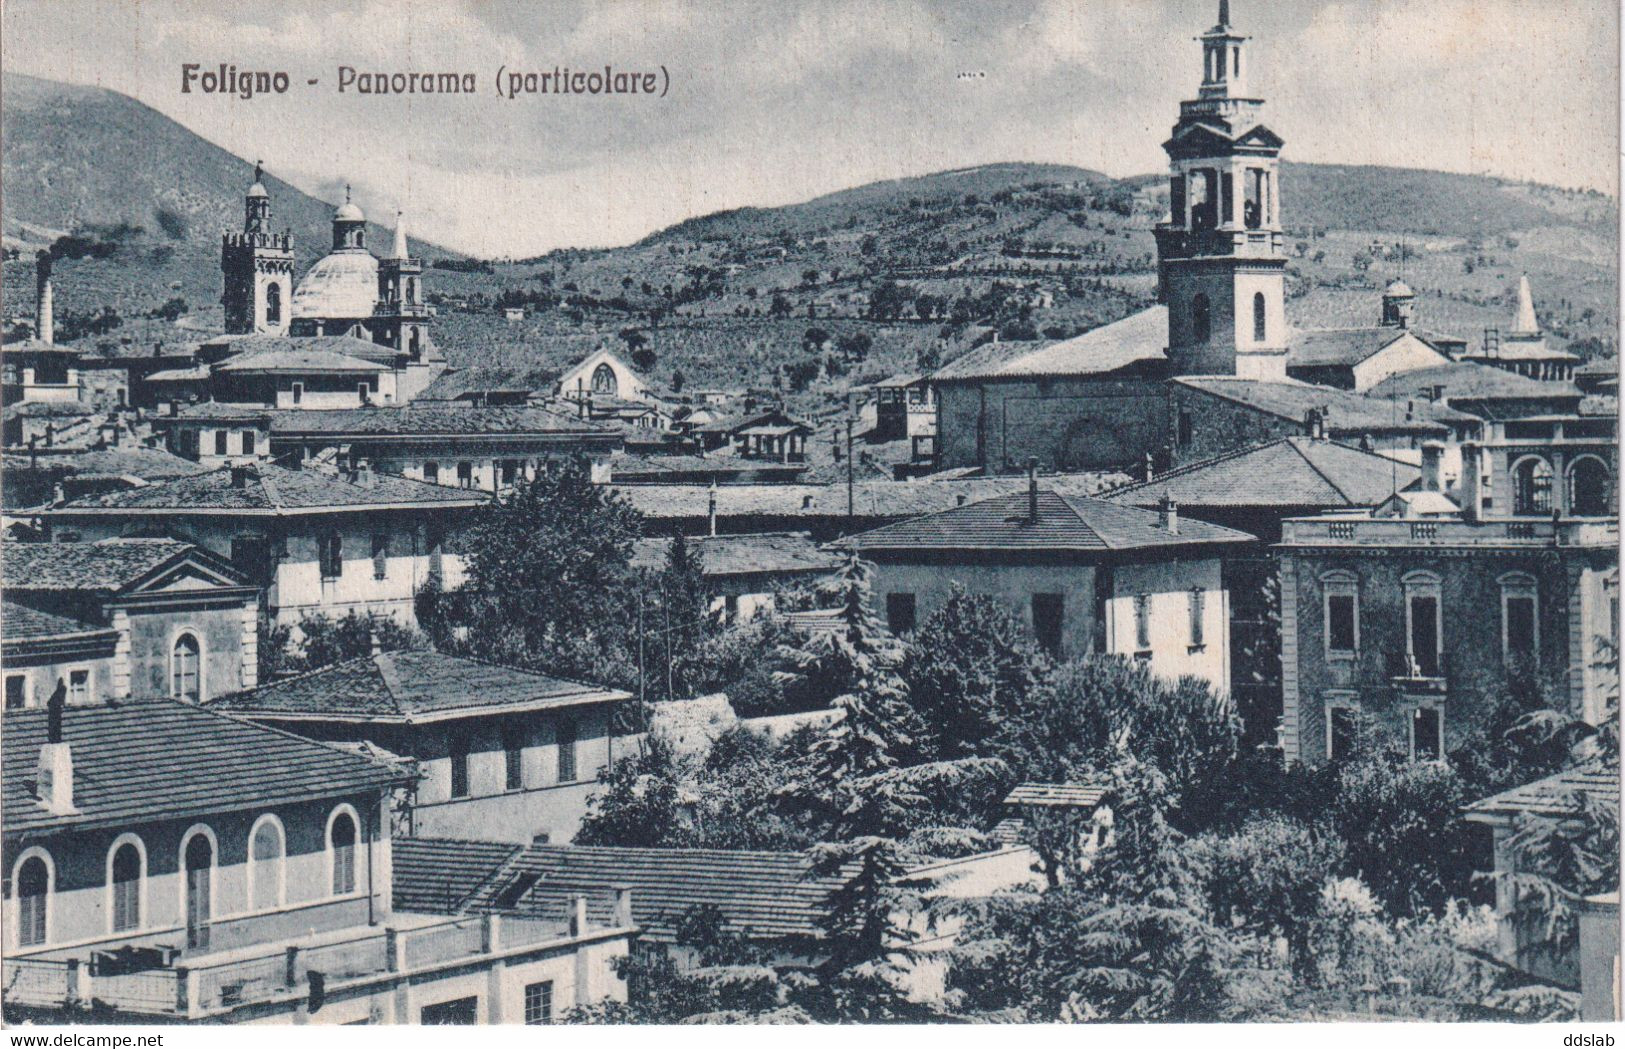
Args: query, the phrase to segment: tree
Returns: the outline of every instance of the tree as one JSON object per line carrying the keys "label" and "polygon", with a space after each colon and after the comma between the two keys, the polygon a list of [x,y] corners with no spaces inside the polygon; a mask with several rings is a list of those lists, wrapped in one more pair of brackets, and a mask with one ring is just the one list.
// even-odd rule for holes
{"label": "tree", "polygon": [[629,566],[632,544],[641,532],[641,518],[622,498],[592,480],[587,464],[577,459],[517,486],[511,493],[480,507],[466,536],[466,581],[458,590],[444,593],[427,590],[419,600],[419,615],[440,647],[562,675],[635,686],[637,581]]}
{"label": "tree", "polygon": [[694,681],[688,677],[694,665],[694,657],[706,640],[716,632],[717,618],[710,610],[712,596],[703,576],[702,557],[679,531],[668,546],[665,564],[650,588],[659,602],[659,621],[654,624],[659,631],[659,649],[670,672],[673,688],[670,698],[695,694]]}
{"label": "tree", "polygon": [[681,369],[674,369],[671,376],[670,385],[673,393],[681,393],[686,385],[686,377],[684,373]]}
{"label": "tree", "polygon": [[830,334],[822,328],[810,327],[804,333],[802,343],[803,347],[812,353],[822,353],[825,347],[830,341]]}
{"label": "tree", "polygon": [[850,363],[859,363],[866,359],[873,343],[872,337],[866,332],[855,332],[840,336],[837,341],[837,348],[843,358]]}
{"label": "tree", "polygon": [[986,595],[971,595],[956,583],[943,606],[925,619],[907,647],[901,673],[907,685],[910,703],[929,733],[923,743],[930,754],[945,758],[987,754],[1008,710],[1024,702],[1048,666],[1021,621],[1007,605]]}
{"label": "tree", "polygon": [[659,361],[658,353],[651,347],[645,345],[633,350],[631,356],[633,366],[642,372],[650,372],[655,368]]}
{"label": "tree", "polygon": [[789,298],[782,293],[775,292],[770,303],[770,315],[776,318],[784,318],[790,315],[793,308]]}

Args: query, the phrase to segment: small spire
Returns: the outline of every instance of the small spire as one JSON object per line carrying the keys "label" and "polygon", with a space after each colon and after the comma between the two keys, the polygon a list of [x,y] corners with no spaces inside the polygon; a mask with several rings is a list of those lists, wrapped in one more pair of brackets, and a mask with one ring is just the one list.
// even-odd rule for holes
{"label": "small spire", "polygon": [[346,193],[346,203],[351,203],[351,185],[347,182],[345,187]]}
{"label": "small spire", "polygon": [[262,180],[262,172],[263,166],[262,161],[257,159],[256,162],[254,174],[254,182],[259,184]]}
{"label": "small spire", "polygon": [[398,210],[391,258],[398,259],[405,259],[409,257],[405,227],[404,212]]}
{"label": "small spire", "polygon": [[1540,331],[1533,304],[1530,284],[1527,274],[1520,276],[1517,310],[1513,332],[1523,334],[1534,334]]}

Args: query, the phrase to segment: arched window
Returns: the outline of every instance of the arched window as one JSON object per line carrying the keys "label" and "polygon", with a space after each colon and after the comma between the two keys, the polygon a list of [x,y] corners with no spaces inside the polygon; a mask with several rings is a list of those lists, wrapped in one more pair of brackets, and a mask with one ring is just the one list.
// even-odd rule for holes
{"label": "arched window", "polygon": [[141,892],[145,866],[143,853],[136,840],[125,840],[114,845],[110,858],[109,872],[112,894],[112,932],[119,932],[137,929],[141,926]]}
{"label": "arched window", "polygon": [[46,944],[48,933],[48,911],[51,886],[51,870],[45,858],[38,854],[26,857],[19,865],[15,878],[15,892],[18,902],[18,944],[21,948]]}
{"label": "arched window", "polygon": [[595,369],[591,378],[591,389],[593,393],[614,396],[618,394],[618,381],[614,369],[606,363],[600,363]]}
{"label": "arched window", "polygon": [[1593,456],[1583,456],[1574,461],[1569,470],[1569,506],[1571,514],[1579,516],[1607,516],[1610,512],[1612,480],[1610,470],[1602,460]]}
{"label": "arched window", "polygon": [[196,636],[190,633],[184,633],[177,638],[173,646],[171,662],[172,697],[194,703],[201,700],[201,646]]}
{"label": "arched window", "polygon": [[1264,294],[1260,292],[1253,295],[1253,341],[1258,342],[1265,342],[1267,337],[1267,329],[1266,302]]}
{"label": "arched window", "polygon": [[1198,293],[1192,300],[1191,314],[1193,341],[1199,343],[1204,343],[1209,341],[1211,337],[1211,314],[1209,298],[1204,294]]}
{"label": "arched window", "polygon": [[1519,461],[1513,468],[1513,481],[1514,513],[1518,515],[1548,515],[1552,508],[1552,470],[1544,458],[1530,457]]}
{"label": "arched window", "polygon": [[200,830],[189,835],[183,851],[184,883],[184,910],[186,921],[186,941],[188,949],[203,949],[209,947],[212,910],[213,871],[215,860],[214,841],[208,832]]}
{"label": "arched window", "polygon": [[418,303],[418,280],[414,277],[407,278],[406,295],[406,301],[409,303]]}
{"label": "arched window", "polygon": [[274,325],[280,323],[281,309],[281,289],[280,284],[273,282],[267,286],[266,295],[266,323]]}
{"label": "arched window", "polygon": [[356,865],[357,825],[348,808],[335,812],[329,824],[328,842],[331,855],[331,884],[333,896],[348,895],[356,890]]}
{"label": "arched window", "polygon": [[248,876],[251,908],[255,910],[269,910],[283,903],[284,883],[284,838],[282,826],[276,817],[268,814],[257,820],[251,833],[249,853],[250,863]]}

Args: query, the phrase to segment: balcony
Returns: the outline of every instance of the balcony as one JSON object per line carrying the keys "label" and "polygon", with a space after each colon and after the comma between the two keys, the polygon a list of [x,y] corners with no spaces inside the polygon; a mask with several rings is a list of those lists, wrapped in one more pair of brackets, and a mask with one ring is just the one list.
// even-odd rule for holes
{"label": "balcony", "polygon": [[1395,689],[1408,696],[1442,696],[1447,690],[1447,674],[1442,655],[1429,660],[1418,660],[1406,651],[1388,652],[1385,661],[1387,674]]}
{"label": "balcony", "polygon": [[[290,1009],[310,997],[315,988],[332,989],[408,976],[439,968],[519,953],[539,945],[565,942],[588,933],[584,900],[579,900],[569,917],[553,920],[487,915],[454,917],[396,914],[390,927],[360,927],[292,940],[186,957],[178,965],[135,971],[94,971],[82,959],[6,958],[0,966],[0,999],[6,1007],[57,1010],[96,1009],[138,1017],[192,1020],[219,1018],[239,1008],[287,1003]],[[615,906],[615,927],[630,927],[630,900],[623,895]]]}
{"label": "balcony", "polygon": [[1576,548],[1615,547],[1619,541],[1618,520],[1579,519],[1554,521],[1545,519],[1467,521],[1456,519],[1415,519],[1327,516],[1323,517],[1289,519],[1282,524],[1282,546],[1322,546],[1379,548],[1391,546]]}

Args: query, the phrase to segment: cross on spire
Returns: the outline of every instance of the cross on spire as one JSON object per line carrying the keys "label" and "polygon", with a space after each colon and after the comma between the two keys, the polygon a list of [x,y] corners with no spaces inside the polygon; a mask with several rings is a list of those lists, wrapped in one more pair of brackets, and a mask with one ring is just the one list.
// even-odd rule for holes
{"label": "cross on spire", "polygon": [[259,183],[262,179],[262,161],[258,159],[256,161],[254,176],[254,182]]}

